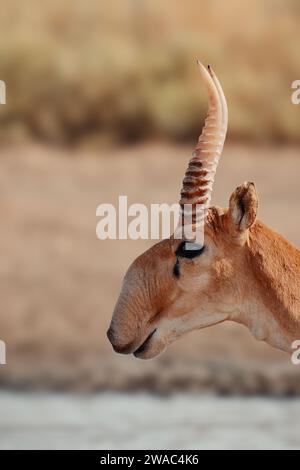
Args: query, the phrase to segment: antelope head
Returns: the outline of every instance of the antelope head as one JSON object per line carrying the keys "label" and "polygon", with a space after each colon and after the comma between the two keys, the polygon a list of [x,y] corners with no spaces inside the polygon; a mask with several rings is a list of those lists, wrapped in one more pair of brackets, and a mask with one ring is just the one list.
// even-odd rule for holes
{"label": "antelope head", "polygon": [[[200,234],[196,241],[184,236],[180,239],[174,235],[156,244],[136,259],[126,273],[107,335],[116,352],[127,354],[133,353],[138,358],[148,359],[157,356],[172,342],[188,332],[210,326],[229,319],[246,324],[257,338],[268,340],[273,330],[273,336],[269,342],[283,349],[288,349],[282,332],[277,333],[273,310],[268,307],[268,300],[264,296],[264,287],[259,276],[264,274],[263,257],[268,251],[268,233],[262,225],[256,221],[258,201],[254,184],[250,182],[242,184],[231,195],[228,208],[210,207],[211,194],[214,177],[226,136],[228,116],[226,100],[220,84],[213,70],[199,63],[200,72],[208,93],[209,105],[205,124],[185,174],[180,201],[180,229],[185,223],[185,206],[190,212],[192,229]],[[272,327],[265,329],[266,322]]]}

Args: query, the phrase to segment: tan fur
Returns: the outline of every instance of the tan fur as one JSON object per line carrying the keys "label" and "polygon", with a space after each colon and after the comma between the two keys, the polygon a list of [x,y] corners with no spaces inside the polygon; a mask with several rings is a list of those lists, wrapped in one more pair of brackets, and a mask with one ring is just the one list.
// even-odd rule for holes
{"label": "tan fur", "polygon": [[292,332],[299,330],[300,326],[300,253],[298,249],[290,244],[281,236],[270,229],[260,222],[257,222],[251,230],[249,240],[249,260],[250,268],[258,282],[258,288],[265,303],[268,307],[278,319],[282,327]]}

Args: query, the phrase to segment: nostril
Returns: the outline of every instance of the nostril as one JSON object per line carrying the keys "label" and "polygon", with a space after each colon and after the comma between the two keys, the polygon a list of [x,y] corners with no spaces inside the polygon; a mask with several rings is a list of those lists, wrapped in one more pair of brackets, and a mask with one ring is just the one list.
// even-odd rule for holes
{"label": "nostril", "polygon": [[134,348],[132,342],[123,344],[122,343],[116,334],[114,328],[110,327],[107,332],[107,336],[115,352],[123,354],[131,354]]}
{"label": "nostril", "polygon": [[113,343],[114,337],[114,331],[112,327],[110,327],[107,332],[107,337],[110,342]]}

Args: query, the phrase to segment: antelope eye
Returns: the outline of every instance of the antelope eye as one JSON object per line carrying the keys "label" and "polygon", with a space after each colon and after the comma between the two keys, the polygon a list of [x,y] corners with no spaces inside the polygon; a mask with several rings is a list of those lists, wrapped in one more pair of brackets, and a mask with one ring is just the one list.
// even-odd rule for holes
{"label": "antelope eye", "polygon": [[205,247],[193,242],[188,241],[185,241],[181,242],[176,251],[176,255],[180,257],[187,258],[191,259],[201,255],[204,250]]}

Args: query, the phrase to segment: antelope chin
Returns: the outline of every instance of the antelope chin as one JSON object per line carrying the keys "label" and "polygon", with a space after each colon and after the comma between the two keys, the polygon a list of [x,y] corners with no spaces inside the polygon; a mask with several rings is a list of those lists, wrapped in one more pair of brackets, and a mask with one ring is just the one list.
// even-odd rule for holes
{"label": "antelope chin", "polygon": [[145,360],[154,358],[163,352],[166,348],[166,344],[164,340],[159,335],[156,328],[146,339],[133,354],[136,358]]}

